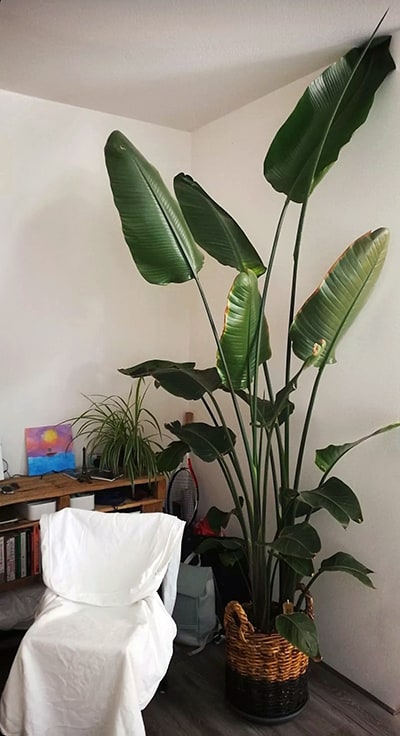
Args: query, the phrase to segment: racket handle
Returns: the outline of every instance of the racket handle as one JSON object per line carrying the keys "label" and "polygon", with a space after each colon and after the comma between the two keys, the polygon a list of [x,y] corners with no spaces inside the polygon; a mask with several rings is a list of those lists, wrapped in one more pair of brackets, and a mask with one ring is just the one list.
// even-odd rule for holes
{"label": "racket handle", "polygon": [[193,418],[194,416],[193,412],[192,412],[188,411],[190,412],[185,412],[184,417],[184,424],[189,424],[193,422]]}

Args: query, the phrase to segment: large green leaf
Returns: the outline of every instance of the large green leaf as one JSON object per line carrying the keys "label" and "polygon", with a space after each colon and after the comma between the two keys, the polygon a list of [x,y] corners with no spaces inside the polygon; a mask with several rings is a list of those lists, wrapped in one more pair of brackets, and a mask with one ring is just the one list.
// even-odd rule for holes
{"label": "large green leaf", "polygon": [[328,445],[327,447],[316,450],[315,461],[316,465],[326,474],[330,472],[335,464],[348,452],[353,448],[367,440],[381,434],[396,428],[400,427],[400,422],[396,422],[380,428],[377,430],[355,441],[338,445]]}
{"label": "large green leaf", "polygon": [[272,549],[284,556],[312,559],[321,549],[321,544],[319,536],[316,530],[306,522],[285,527],[281,531],[278,537],[271,545]]}
{"label": "large green leaf", "polygon": [[278,557],[281,559],[299,575],[302,577],[312,577],[314,573],[314,566],[311,558],[292,557],[287,555],[282,555]]}
{"label": "large green leaf", "polygon": [[304,202],[317,184],[337,158],[341,149],[351,138],[356,129],[366,120],[376,92],[388,73],[394,69],[395,65],[389,51],[390,37],[386,36],[374,40],[360,62],[365,47],[355,48],[327,69],[309,85],[292,113],[278,132],[271,145],[264,163],[264,175],[276,190],[284,193],[293,201]]}
{"label": "large green leaf", "polygon": [[220,562],[227,567],[233,566],[238,562],[242,562],[245,554],[245,544],[242,539],[231,537],[221,537],[212,536],[203,538],[199,545],[195,549],[195,553],[204,554],[211,551],[217,551]]}
{"label": "large green leaf", "polygon": [[244,232],[231,216],[210,197],[192,177],[180,173],[174,180],[175,193],[184,215],[196,242],[210,255],[216,259],[222,264],[230,266],[240,271],[252,270],[258,277],[265,272],[265,268],[258,254]]}
{"label": "large green leaf", "polygon": [[324,341],[325,347],[313,363],[318,368],[326,359],[330,363],[335,362],[334,350],[338,341],[350,326],[366,302],[381,271],[386,256],[389,238],[388,229],[381,228],[373,232],[365,234],[348,247],[331,268],[320,285],[300,309],[297,313],[290,329],[290,334],[294,352],[301,360],[307,360],[312,353],[315,345]]}
{"label": "large green leaf", "polygon": [[162,285],[174,282],[184,282],[193,278],[203,264],[203,255],[196,245],[178,204],[166,187],[159,173],[121,132],[115,130],[108,138],[105,148],[105,159],[115,204],[119,212],[124,236],[131,253],[142,276],[149,282]]}
{"label": "large green leaf", "polygon": [[345,572],[351,575],[368,587],[373,588],[375,587],[372,582],[368,577],[373,571],[368,568],[358,561],[348,553],[339,552],[322,561],[319,572],[324,572],[335,571]]}
{"label": "large green leaf", "polygon": [[[210,527],[214,532],[219,533],[222,528],[226,528],[232,516],[238,516],[238,510],[235,506],[229,511],[223,511],[215,506],[211,506],[207,512],[204,518],[208,523]],[[243,497],[239,497],[240,506],[242,507],[244,502]]]}
{"label": "large green leaf", "polygon": [[180,363],[164,360],[149,360],[132,367],[128,368],[119,369],[119,372],[134,378],[145,376],[153,376],[157,383],[170,393],[176,396],[190,400],[199,400],[206,392],[211,393],[221,386],[221,380],[215,367],[201,370],[195,369],[195,363],[192,362]]}
{"label": "large green leaf", "polygon": [[165,425],[167,429],[190,447],[194,454],[201,458],[204,462],[211,462],[232,450],[236,439],[234,433],[229,429],[225,430],[225,427],[216,427],[200,422],[194,422],[182,426],[178,420]]}
{"label": "large green leaf", "polygon": [[[223,333],[220,339],[220,344],[234,389],[248,388],[253,381],[256,368],[256,342],[261,306],[261,301],[256,276],[251,272],[240,272],[236,277],[229,293],[225,314]],[[270,358],[271,353],[267,323],[263,314],[262,319],[262,330],[259,357],[259,364]],[[217,368],[222,381],[225,386],[229,386],[227,374],[220,353],[217,353]]]}
{"label": "large green leaf", "polygon": [[[257,398],[256,406],[257,414],[256,420],[259,425],[271,429],[277,420],[279,425],[285,421],[288,415],[293,413],[295,406],[291,401],[280,392],[276,397],[276,401],[272,402],[266,399]],[[248,406],[252,405],[253,399],[248,392],[239,389],[236,393]]]}
{"label": "large green leaf", "polygon": [[299,494],[300,498],[307,503],[313,509],[325,508],[345,529],[351,520],[360,523],[363,521],[361,509],[358,499],[350,487],[336,477],[331,477],[319,487],[310,491],[304,491]]}
{"label": "large green leaf", "polygon": [[160,473],[170,472],[174,470],[179,466],[183,459],[190,449],[186,443],[179,441],[173,441],[156,456],[157,468]]}
{"label": "large green leaf", "polygon": [[317,631],[314,622],[304,613],[298,612],[290,614],[281,614],[276,617],[275,623],[277,632],[299,650],[303,652],[312,659],[317,661],[321,660]]}

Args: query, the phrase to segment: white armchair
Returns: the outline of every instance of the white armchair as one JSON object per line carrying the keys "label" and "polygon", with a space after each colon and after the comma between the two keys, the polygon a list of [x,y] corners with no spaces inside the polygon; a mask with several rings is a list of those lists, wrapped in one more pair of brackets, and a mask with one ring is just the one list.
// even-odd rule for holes
{"label": "white armchair", "polygon": [[[145,735],[141,711],[149,703],[166,672],[171,658],[176,627],[171,615],[174,605],[184,523],[175,517],[162,514],[111,514],[75,509],[66,509],[43,517],[40,522],[43,577],[46,588],[34,623],[27,632],[16,655],[0,704],[0,731],[6,736],[137,736]],[[157,592],[163,586],[163,603]]]}

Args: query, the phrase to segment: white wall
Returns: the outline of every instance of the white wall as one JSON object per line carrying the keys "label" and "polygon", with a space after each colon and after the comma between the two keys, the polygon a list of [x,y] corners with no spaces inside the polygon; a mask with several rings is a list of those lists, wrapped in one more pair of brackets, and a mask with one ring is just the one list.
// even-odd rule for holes
{"label": "white wall", "polygon": [[[337,350],[338,364],[327,368],[311,430],[302,488],[313,488],[320,475],[313,464],[314,448],[353,440],[400,417],[400,364],[398,275],[400,271],[400,181],[399,152],[400,75],[394,72],[378,93],[370,116],[312,196],[304,236],[298,295],[298,306],[311,293],[335,258],[361,233],[384,225],[392,231],[391,247],[383,273],[370,301]],[[354,579],[338,573],[327,575],[315,584],[316,606],[322,651],[327,662],[393,708],[400,707],[400,687],[397,676],[400,631],[398,612],[400,606],[398,521],[400,517],[399,468],[400,431],[368,442],[347,456],[336,469],[338,475],[354,489],[362,503],[365,521],[344,531],[328,516],[317,521],[324,541],[323,557],[339,550],[348,551],[375,571],[376,592],[365,588]],[[193,133],[193,174],[203,187],[238,220],[263,258],[267,257],[283,199],[263,180],[262,169],[264,157],[276,131],[294,106],[311,77],[299,81],[245,107]],[[281,252],[276,263],[273,291],[267,309],[274,353],[272,372],[277,390],[283,385],[282,359],[283,337],[286,332],[289,280],[293,242],[292,235],[298,209],[296,205],[285,227]],[[223,308],[233,273],[209,260],[203,278],[216,312],[218,325],[222,328]],[[191,355],[204,367],[212,363],[215,351],[199,310],[193,314]],[[223,484],[211,466],[197,464],[203,495],[203,510],[213,503],[230,506]],[[311,370],[294,397],[299,414],[303,411],[313,375]],[[400,35],[394,36],[392,50],[395,59],[399,57]]]}
{"label": "white wall", "polygon": [[[188,133],[6,92],[0,91],[1,134],[0,139],[1,327],[0,398],[0,436],[11,473],[26,472],[24,428],[63,421],[88,406],[81,393],[128,393],[132,380],[117,373],[117,369],[152,357],[187,359],[190,290],[183,286],[179,305],[171,288],[151,286],[140,277],[122,237],[118,215],[113,203],[103,158],[103,147],[110,132],[118,127],[157,165],[168,185],[178,170],[190,168],[191,141]],[[177,418],[176,401],[165,392],[152,390],[148,405],[155,409],[161,422]]]}
{"label": "white wall", "polygon": [[[178,170],[191,170],[191,143],[195,178],[240,222],[263,257],[267,257],[282,199],[264,180],[261,166],[270,141],[308,83],[308,79],[299,81],[189,135],[152,125],[0,91],[2,130],[0,138],[0,193],[2,354],[0,368],[0,433],[11,473],[26,471],[23,428],[64,420],[86,406],[81,393],[127,392],[131,383],[115,369],[153,357],[185,360],[189,355],[204,367],[213,364],[215,350],[190,284],[160,288],[146,284],[137,273],[122,237],[103,162],[103,145],[111,129],[120,128],[160,170],[168,184]],[[385,224],[392,230],[392,244],[385,269],[370,302],[338,349],[338,363],[327,370],[312,428],[303,485],[310,488],[319,476],[313,466],[313,448],[353,439],[400,416],[398,379],[400,360],[397,326],[400,318],[398,293],[400,213],[398,199],[400,189],[399,132],[400,76],[395,72],[380,91],[370,117],[312,196],[304,239],[299,288],[299,304],[310,293],[334,259],[353,239],[365,231]],[[400,689],[396,678],[400,635],[396,616],[400,603],[397,563],[399,548],[397,521],[400,513],[399,474],[400,434],[392,433],[359,448],[342,462],[337,474],[361,496],[365,522],[344,532],[328,518],[319,523],[324,539],[324,557],[339,549],[347,550],[375,570],[376,593],[337,573],[317,582],[315,589],[321,644],[326,661],[392,707],[400,707]],[[288,220],[275,273],[276,284],[267,309],[274,351],[273,378],[280,387],[292,240],[289,233],[296,220],[296,207]],[[234,273],[208,261],[202,273],[221,329],[226,295]],[[197,463],[203,497],[202,511],[212,503],[230,507],[217,468]],[[153,391],[148,401],[161,421],[179,418],[185,408],[166,393]],[[300,411],[305,404],[306,392],[298,389],[295,399]],[[393,55],[398,56],[400,36],[394,36]],[[310,386],[311,372],[303,384]]]}

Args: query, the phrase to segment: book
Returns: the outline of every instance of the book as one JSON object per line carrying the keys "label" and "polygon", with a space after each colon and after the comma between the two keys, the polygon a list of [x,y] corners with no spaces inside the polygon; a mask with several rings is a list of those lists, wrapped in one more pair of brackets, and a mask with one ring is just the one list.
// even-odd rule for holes
{"label": "book", "polygon": [[32,529],[27,529],[26,532],[26,558],[27,576],[31,576],[32,574],[32,540],[31,542],[32,534]]}
{"label": "book", "polygon": [[90,476],[93,480],[104,480],[110,482],[118,479],[123,477],[123,473],[118,474],[114,474],[111,470],[101,470],[97,469],[89,472]]}
{"label": "book", "polygon": [[6,576],[6,582],[14,581],[16,578],[16,533],[10,533],[5,536],[5,554]]}
{"label": "book", "polygon": [[5,581],[5,538],[4,536],[0,536],[0,583],[4,583]]}
{"label": "book", "polygon": [[22,578],[26,577],[28,573],[27,570],[27,531],[23,529],[20,533],[20,577]]}
{"label": "book", "polygon": [[15,538],[15,576],[18,580],[21,576],[21,548],[20,550],[21,537],[19,533],[16,533]]}
{"label": "book", "polygon": [[[109,470],[100,470],[99,467],[91,470],[85,471],[89,477],[89,479],[98,480],[103,480],[109,482],[111,482],[120,478],[123,477],[123,473],[116,474]],[[82,477],[83,469],[66,469],[62,474],[70,478],[78,481]]]}
{"label": "book", "polygon": [[77,480],[81,472],[80,469],[67,469],[63,471],[62,470],[62,474],[72,479]]}
{"label": "book", "polygon": [[31,541],[31,575],[36,575],[40,574],[40,532],[39,525],[32,526]]}

